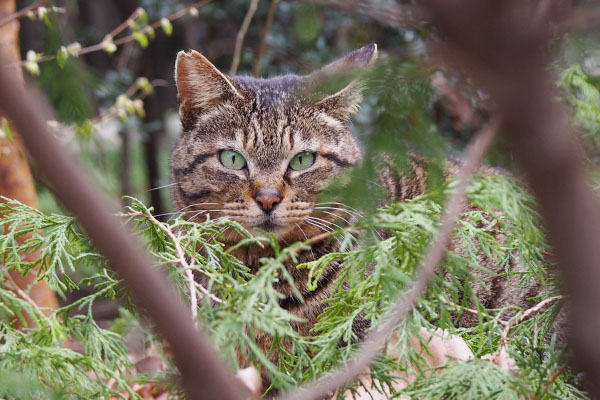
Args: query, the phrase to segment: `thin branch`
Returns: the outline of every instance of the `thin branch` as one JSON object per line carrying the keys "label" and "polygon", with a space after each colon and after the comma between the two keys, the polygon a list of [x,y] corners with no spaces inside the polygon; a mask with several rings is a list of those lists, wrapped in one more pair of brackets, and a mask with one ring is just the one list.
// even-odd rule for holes
{"label": "thin branch", "polygon": [[564,300],[565,296],[563,295],[558,295],[546,299],[537,304],[533,307],[528,309],[524,312],[519,317],[508,322],[504,329],[502,337],[500,341],[500,347],[506,347],[508,343],[508,336],[510,329],[519,323],[530,317],[534,314],[539,312],[548,306],[557,301]]}
{"label": "thin branch", "polygon": [[[213,0],[202,0],[165,18],[171,22],[188,14],[191,9],[197,9]],[[105,40],[108,35],[100,42],[83,48],[78,51],[78,55],[83,55],[98,51],[105,50],[107,42]],[[112,42],[117,47],[123,44],[135,41],[133,34],[131,34],[115,40]],[[151,24],[146,26],[140,30],[143,33],[147,33],[154,29],[161,27],[161,21],[159,20]],[[56,59],[56,55],[43,55],[38,58],[37,62],[40,63],[47,62]],[[25,67],[27,60],[22,60],[14,63],[7,64],[8,67],[17,66]],[[112,31],[115,32],[118,28],[124,24],[121,24],[116,28]]]}
{"label": "thin branch", "polygon": [[258,0],[250,0],[250,4],[241,26],[236,37],[236,40],[234,49],[233,58],[229,74],[234,76],[237,72],[238,68],[244,39],[253,17],[257,9],[258,5]]}
{"label": "thin branch", "polygon": [[[304,248],[307,246],[311,247],[314,245],[332,237],[341,232],[337,230],[332,231],[324,232],[318,235],[309,238],[303,242],[302,241],[302,246],[295,249],[295,254],[299,254],[303,251],[308,250]],[[359,227],[346,228],[346,232],[357,232],[363,229]]]}
{"label": "thin branch", "polygon": [[31,11],[35,10],[40,7],[44,5],[48,0],[38,0],[30,5],[12,14],[7,16],[0,20],[0,27],[1,27],[13,21],[21,18],[27,15]]}
{"label": "thin branch", "polygon": [[444,297],[441,297],[440,300],[445,304],[451,307],[453,307],[459,310],[479,317],[480,315],[485,317],[496,321],[500,326],[505,327],[509,324],[497,316],[494,317],[488,314],[487,315],[475,309],[464,307],[458,304],[453,303]]}
{"label": "thin branch", "polygon": [[566,369],[566,365],[563,365],[555,371],[555,373],[550,376],[547,380],[542,392],[540,396],[534,396],[533,395],[532,400],[537,400],[543,398],[546,393],[548,392],[550,387],[556,380],[564,371]]}
{"label": "thin branch", "polygon": [[179,240],[171,230],[153,216],[149,214],[145,214],[140,212],[123,214],[121,215],[128,217],[137,216],[146,218],[161,230],[170,238],[174,245],[178,257],[177,262],[183,267],[187,277],[190,291],[190,307],[194,320],[197,316],[197,309],[198,303],[195,288],[196,287],[205,295],[217,303],[222,303],[222,300],[211,293],[201,285],[196,283],[194,279],[192,269],[195,269],[187,261],[185,253],[182,248]]}
{"label": "thin branch", "polygon": [[14,280],[10,274],[8,270],[4,265],[0,264],[0,268],[4,271],[4,275],[14,291],[23,299],[33,306],[36,311],[42,316],[43,314],[36,302],[24,291],[18,285]]}
{"label": "thin branch", "polygon": [[[525,176],[536,201],[562,280],[563,286],[571,304],[568,315],[568,342],[576,368],[584,372],[591,397],[600,398],[600,349],[597,345],[597,339],[600,335],[600,322],[596,311],[600,308],[600,270],[597,263],[600,258],[600,207],[597,194],[590,183],[584,153],[578,137],[568,123],[568,114],[563,105],[554,100],[559,94],[555,84],[556,78],[550,66],[553,61],[549,48],[554,35],[548,24],[532,24],[530,16],[523,13],[524,3],[518,0],[493,1],[469,0],[446,1],[442,0],[427,0],[420,3],[426,7],[432,22],[439,31],[441,57],[451,61],[463,71],[468,71],[473,80],[477,80],[503,116],[503,132]],[[562,2],[565,7],[563,15],[571,14],[573,2]]]}
{"label": "thin branch", "polygon": [[253,71],[253,75],[257,78],[260,73],[262,65],[262,60],[266,51],[267,43],[267,39],[273,23],[277,7],[279,3],[279,0],[272,0],[271,4],[267,18],[266,24],[263,32],[260,45],[255,64]]}
{"label": "thin branch", "polygon": [[130,25],[138,16],[142,14],[144,10],[140,7],[138,7],[126,20],[114,29],[108,34],[104,37],[105,42],[106,41],[111,41],[119,34],[130,26]]}
{"label": "thin branch", "polygon": [[465,160],[458,173],[459,181],[456,189],[448,201],[445,211],[442,217],[437,235],[425,258],[412,287],[397,299],[396,304],[387,316],[384,323],[370,334],[353,360],[349,362],[336,373],[325,379],[310,384],[299,390],[279,398],[286,400],[311,400],[320,399],[329,395],[365,371],[378,352],[382,350],[385,340],[410,311],[418,299],[427,287],[435,269],[443,258],[449,238],[465,201],[467,188],[472,177],[479,168],[483,159],[494,139],[499,128],[499,120],[495,119],[485,126],[481,130],[469,143]]}

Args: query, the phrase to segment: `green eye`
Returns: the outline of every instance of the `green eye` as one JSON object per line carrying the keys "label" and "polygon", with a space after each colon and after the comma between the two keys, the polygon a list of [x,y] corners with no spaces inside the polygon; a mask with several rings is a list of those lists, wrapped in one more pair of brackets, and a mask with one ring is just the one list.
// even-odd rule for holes
{"label": "green eye", "polygon": [[313,165],[315,160],[315,154],[311,152],[301,152],[293,157],[289,164],[290,168],[297,171],[306,169]]}
{"label": "green eye", "polygon": [[223,150],[220,155],[220,161],[225,167],[229,169],[238,170],[243,169],[246,165],[246,161],[244,157],[236,151],[230,150]]}

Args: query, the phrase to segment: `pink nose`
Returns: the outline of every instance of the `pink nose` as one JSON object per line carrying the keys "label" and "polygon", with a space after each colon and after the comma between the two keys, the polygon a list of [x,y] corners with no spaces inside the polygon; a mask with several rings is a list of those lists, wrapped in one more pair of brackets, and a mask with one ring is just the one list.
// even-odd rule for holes
{"label": "pink nose", "polygon": [[269,213],[281,202],[282,198],[281,194],[277,190],[273,188],[260,188],[256,193],[254,198],[258,205],[265,213]]}

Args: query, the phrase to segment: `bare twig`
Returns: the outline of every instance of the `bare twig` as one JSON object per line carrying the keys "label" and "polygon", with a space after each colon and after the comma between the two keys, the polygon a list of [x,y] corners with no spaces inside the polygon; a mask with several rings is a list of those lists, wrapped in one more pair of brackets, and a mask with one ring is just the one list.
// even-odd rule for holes
{"label": "bare twig", "polygon": [[532,315],[541,311],[545,308],[553,303],[564,299],[566,297],[563,295],[558,295],[546,299],[537,304],[533,307],[528,309],[519,316],[519,317],[508,322],[504,328],[503,334],[500,341],[500,347],[506,347],[508,343],[508,336],[510,329],[519,323],[532,316]]}
{"label": "bare twig", "polygon": [[42,316],[43,314],[36,302],[24,291],[22,290],[14,280],[5,265],[0,264],[0,268],[4,271],[4,275],[10,284],[13,290],[23,299],[33,306],[36,311]]}
{"label": "bare twig", "polygon": [[537,400],[543,398],[545,394],[547,394],[551,385],[555,382],[558,377],[563,373],[566,368],[566,365],[563,365],[555,371],[556,372],[549,377],[548,378],[541,394],[538,396],[534,396],[533,395],[532,400]]}
{"label": "bare twig", "polygon": [[[48,130],[46,122],[39,114],[44,108],[41,101],[32,102],[6,68],[0,68],[0,93],[10,93],[10,96],[0,96],[0,107],[14,123],[33,159],[45,173],[57,196],[69,211],[75,215],[101,254],[105,256],[110,267],[117,271],[131,293],[135,303],[153,319],[155,329],[166,339],[182,377],[182,386],[190,399],[211,399],[238,400],[246,397],[244,389],[239,386],[211,346],[202,329],[198,330],[187,309],[179,300],[174,290],[162,274],[150,267],[154,262],[143,249],[140,242],[132,237],[114,217],[116,205],[108,204],[83,174],[82,169],[66,156]],[[0,57],[0,65],[5,61]]]}
{"label": "bare twig", "polygon": [[241,26],[236,37],[232,63],[229,71],[230,75],[236,75],[238,68],[244,39],[253,17],[257,9],[258,5],[258,0],[250,0],[250,4]]}
{"label": "bare twig", "polygon": [[354,358],[335,374],[325,379],[309,384],[305,388],[284,396],[280,399],[291,400],[311,400],[320,399],[332,393],[337,389],[353,379],[359,374],[365,371],[378,352],[383,348],[385,340],[390,334],[405,317],[427,287],[435,269],[441,260],[445,252],[447,244],[456,221],[465,201],[466,190],[472,177],[479,167],[483,158],[490,146],[498,131],[499,121],[495,118],[478,133],[469,143],[465,160],[459,171],[457,188],[448,201],[445,211],[441,219],[439,231],[423,262],[416,279],[410,288],[396,302],[397,306],[392,308],[384,323],[376,330],[371,333]]}
{"label": "bare twig", "polygon": [[143,9],[139,6],[126,20],[114,29],[108,34],[104,37],[105,42],[106,41],[112,41],[116,36],[129,27],[132,22],[140,15],[143,13]]}
{"label": "bare twig", "polygon": [[35,10],[40,7],[44,5],[48,0],[38,0],[30,5],[12,14],[7,16],[0,20],[0,27],[1,27],[17,19],[19,19],[27,15],[31,11]]}
{"label": "bare twig", "polygon": [[[475,309],[464,307],[458,304],[453,303],[444,297],[440,297],[439,300],[451,307],[453,307],[461,311],[468,313],[472,315],[479,316],[483,313]],[[500,326],[505,327],[509,324],[508,323],[497,316],[496,317],[496,321]],[[490,315],[488,315],[482,314],[488,318],[493,319],[495,318]]]}
{"label": "bare twig", "polygon": [[253,71],[253,76],[258,77],[260,73],[262,65],[262,60],[264,56],[266,50],[267,44],[267,39],[273,23],[277,7],[279,3],[279,0],[272,0],[264,30],[262,36],[260,45],[255,64]]}
{"label": "bare twig", "polygon": [[127,217],[137,216],[146,218],[166,234],[170,238],[174,245],[178,257],[176,261],[183,267],[188,281],[190,293],[190,307],[194,320],[197,316],[197,307],[198,305],[195,288],[197,287],[202,293],[217,303],[222,303],[222,300],[211,293],[205,288],[194,280],[192,269],[197,270],[193,268],[193,266],[188,263],[187,259],[179,240],[171,230],[153,216],[149,214],[145,214],[140,212],[136,212],[132,213],[122,214]]}

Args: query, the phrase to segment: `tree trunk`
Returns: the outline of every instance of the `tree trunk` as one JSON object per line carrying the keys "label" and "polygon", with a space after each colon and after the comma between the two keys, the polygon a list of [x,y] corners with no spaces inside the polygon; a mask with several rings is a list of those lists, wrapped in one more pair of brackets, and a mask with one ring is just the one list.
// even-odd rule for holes
{"label": "tree trunk", "polygon": [[[25,150],[19,135],[12,129],[13,139],[4,136],[0,138],[0,195],[17,200],[32,207],[37,207],[37,199],[32,174],[25,154]],[[36,274],[33,270],[25,276],[10,270],[10,275],[20,288],[27,292],[32,299],[41,307],[58,308],[58,303],[55,293],[49,289],[47,283],[42,281],[35,283]],[[16,20],[0,27],[0,51],[8,62],[17,61],[21,59],[18,40],[19,22]],[[15,0],[0,0],[0,19],[15,12]],[[39,258],[39,252],[22,254],[24,260],[31,261]],[[21,68],[15,68],[13,72],[16,79],[23,82],[23,76]],[[24,240],[31,235],[27,235],[20,240]],[[30,326],[32,321],[26,317]],[[0,119],[4,116],[0,112]]]}

